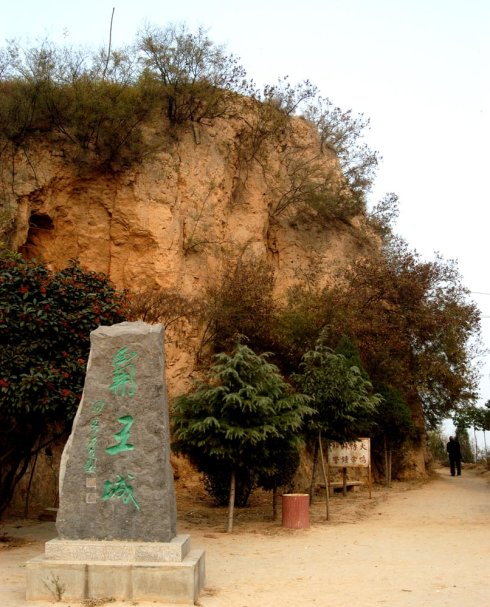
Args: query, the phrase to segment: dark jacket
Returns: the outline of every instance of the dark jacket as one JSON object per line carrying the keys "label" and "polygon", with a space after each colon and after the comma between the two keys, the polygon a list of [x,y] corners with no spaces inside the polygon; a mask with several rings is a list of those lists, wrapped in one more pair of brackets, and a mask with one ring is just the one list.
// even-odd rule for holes
{"label": "dark jacket", "polygon": [[455,460],[457,460],[461,459],[461,454],[460,445],[458,440],[451,437],[448,442],[447,445],[447,451],[449,455],[449,457]]}

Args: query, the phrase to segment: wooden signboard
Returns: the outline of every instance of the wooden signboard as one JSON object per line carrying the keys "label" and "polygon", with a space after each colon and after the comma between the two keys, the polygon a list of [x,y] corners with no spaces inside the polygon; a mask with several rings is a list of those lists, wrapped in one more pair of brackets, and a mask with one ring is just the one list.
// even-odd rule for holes
{"label": "wooden signboard", "polygon": [[370,438],[362,438],[355,441],[341,444],[334,442],[329,442],[328,447],[328,462],[331,467],[370,467]]}
{"label": "wooden signboard", "polygon": [[327,459],[328,492],[330,492],[330,487],[331,483],[328,471],[332,467],[342,468],[343,491],[345,495],[348,486],[346,471],[347,467],[363,468],[367,468],[368,476],[368,480],[369,498],[371,498],[371,468],[370,445],[370,438],[361,438],[354,441],[344,443],[328,442]]}

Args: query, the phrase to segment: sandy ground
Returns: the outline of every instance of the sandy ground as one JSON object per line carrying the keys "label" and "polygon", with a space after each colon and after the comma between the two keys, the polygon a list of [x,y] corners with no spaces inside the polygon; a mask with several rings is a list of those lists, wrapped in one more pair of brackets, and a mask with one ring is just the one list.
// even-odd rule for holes
{"label": "sandy ground", "polygon": [[[440,469],[431,481],[421,484],[397,484],[389,490],[377,486],[370,501],[365,491],[332,498],[330,506],[330,521],[325,521],[325,508],[322,496],[318,496],[310,511],[311,527],[305,530],[289,530],[281,527],[281,521],[272,522],[265,496],[256,496],[251,507],[238,512],[235,533],[224,533],[226,513],[224,509],[210,508],[202,496],[179,501],[179,533],[191,533],[193,547],[206,549],[207,582],[198,604],[204,607],[263,607],[275,605],[283,607],[321,606],[460,607],[471,606],[490,607],[490,475],[477,469],[464,469],[461,477],[450,477],[447,469]],[[54,523],[11,520],[0,531],[12,538],[10,542],[0,542],[0,607],[25,607],[25,561],[43,552],[43,543],[55,536]],[[163,603],[134,602],[141,607],[154,607]],[[127,607],[129,603],[109,602],[112,607]],[[37,607],[44,607],[56,603],[38,602]],[[84,602],[92,607],[102,603]]]}

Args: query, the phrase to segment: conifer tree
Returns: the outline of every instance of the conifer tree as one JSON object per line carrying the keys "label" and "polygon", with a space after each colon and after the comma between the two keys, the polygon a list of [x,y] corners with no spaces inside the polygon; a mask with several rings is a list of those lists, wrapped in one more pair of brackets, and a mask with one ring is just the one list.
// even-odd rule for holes
{"label": "conifer tree", "polygon": [[315,348],[304,355],[300,367],[302,372],[294,375],[294,380],[299,389],[311,398],[311,403],[316,411],[309,421],[307,428],[310,439],[315,445],[313,456],[312,474],[310,488],[310,500],[313,493],[313,486],[318,455],[322,442],[322,437],[341,443],[347,442],[367,434],[373,423],[373,417],[380,400],[379,394],[373,394],[371,383],[357,366],[351,364],[344,355],[335,353],[323,344],[323,337],[321,336]]}
{"label": "conifer tree", "polygon": [[230,477],[228,531],[232,531],[236,480],[240,474],[247,475],[263,476],[277,464],[277,451],[290,449],[292,445],[298,445],[298,435],[304,416],[313,412],[307,405],[308,397],[301,394],[294,394],[279,373],[278,368],[267,360],[268,354],[258,355],[245,345],[238,344],[231,355],[221,353],[215,356],[215,362],[206,377],[192,393],[180,396],[175,402],[175,448],[188,456],[200,471],[205,473],[219,466],[229,471]]}

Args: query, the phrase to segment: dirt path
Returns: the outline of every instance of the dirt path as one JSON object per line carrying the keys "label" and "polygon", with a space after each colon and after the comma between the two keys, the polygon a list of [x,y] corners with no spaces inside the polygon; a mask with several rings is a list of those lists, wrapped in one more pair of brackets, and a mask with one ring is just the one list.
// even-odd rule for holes
{"label": "dirt path", "polygon": [[[178,532],[191,533],[193,546],[206,549],[207,585],[200,599],[201,607],[300,607],[304,606],[367,607],[381,606],[398,607],[441,607],[490,606],[490,490],[489,477],[473,470],[464,470],[462,477],[451,478],[446,470],[440,470],[433,481],[407,491],[401,485],[388,492],[378,489],[370,501],[363,492],[347,498],[335,497],[332,501],[332,521],[323,521],[324,508],[320,500],[312,507],[310,530],[287,530],[272,522],[238,521],[236,534],[226,534],[215,528],[214,521],[191,522],[193,511],[183,513]],[[19,546],[0,549],[0,607],[25,607],[23,563],[42,551],[42,543],[55,535],[52,522],[20,527],[8,526],[6,532],[30,542]],[[140,603],[141,607],[155,607],[155,603]],[[128,604],[112,602],[113,607]],[[42,602],[39,607],[53,604]]]}

